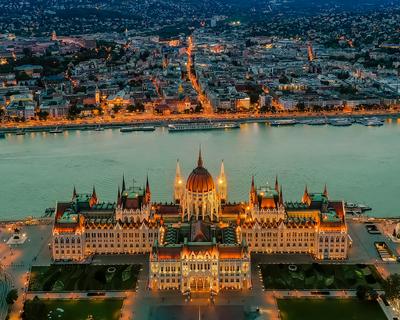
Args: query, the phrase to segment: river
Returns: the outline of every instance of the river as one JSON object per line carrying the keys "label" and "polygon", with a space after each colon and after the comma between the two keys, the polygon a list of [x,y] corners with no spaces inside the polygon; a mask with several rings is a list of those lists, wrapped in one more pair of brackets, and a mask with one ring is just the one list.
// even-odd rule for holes
{"label": "river", "polygon": [[78,192],[90,192],[95,184],[98,197],[103,201],[115,201],[118,187],[124,172],[129,185],[135,180],[135,185],[144,184],[148,172],[153,201],[171,201],[176,162],[179,157],[186,178],[195,165],[198,149],[201,143],[205,165],[214,177],[219,173],[220,160],[224,159],[230,201],[247,201],[251,178],[254,173],[257,185],[273,184],[277,174],[283,187],[285,201],[300,200],[306,183],[309,191],[322,192],[325,182],[331,198],[365,203],[374,208],[370,215],[387,217],[400,215],[400,121],[395,119],[380,127],[366,127],[356,124],[349,127],[316,126],[298,125],[291,127],[271,127],[261,123],[243,124],[239,130],[170,133],[164,128],[159,128],[154,132],[143,132],[121,133],[117,130],[93,131],[66,131],[61,134],[29,133],[24,136],[8,135],[6,139],[0,139],[0,219],[21,218],[29,215],[40,216],[46,207],[55,207],[56,201],[70,200],[74,184]]}

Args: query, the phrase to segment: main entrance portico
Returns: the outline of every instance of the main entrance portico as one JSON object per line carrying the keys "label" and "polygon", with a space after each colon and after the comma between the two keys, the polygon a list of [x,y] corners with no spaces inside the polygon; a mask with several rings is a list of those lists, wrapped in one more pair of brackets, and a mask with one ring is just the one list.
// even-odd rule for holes
{"label": "main entrance portico", "polygon": [[211,283],[209,277],[191,277],[190,280],[190,291],[193,292],[198,292],[205,291],[210,292],[211,287]]}

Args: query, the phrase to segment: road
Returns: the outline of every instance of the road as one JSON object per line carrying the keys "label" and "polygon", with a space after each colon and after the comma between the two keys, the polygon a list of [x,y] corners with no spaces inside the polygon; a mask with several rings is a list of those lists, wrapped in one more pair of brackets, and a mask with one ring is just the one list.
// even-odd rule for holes
{"label": "road", "polygon": [[193,46],[194,48],[193,40],[192,36],[188,36],[188,44],[187,53],[188,57],[187,68],[187,73],[190,81],[193,87],[197,93],[198,95],[198,99],[202,106],[204,110],[205,111],[203,111],[205,115],[209,115],[213,113],[213,108],[210,101],[207,97],[203,92],[200,86],[196,77],[196,72],[192,73],[193,61]]}

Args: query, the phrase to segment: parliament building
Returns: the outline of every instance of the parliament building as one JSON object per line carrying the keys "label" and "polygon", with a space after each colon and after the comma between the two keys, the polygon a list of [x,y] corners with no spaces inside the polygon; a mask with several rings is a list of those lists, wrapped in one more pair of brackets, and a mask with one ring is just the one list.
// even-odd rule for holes
{"label": "parliament building", "polygon": [[143,188],[127,187],[124,178],[117,194],[117,201],[113,203],[99,202],[95,188],[88,194],[77,193],[74,187],[71,201],[57,203],[53,230],[52,251],[54,261],[72,260],[81,261],[93,255],[118,254],[149,254],[149,289],[176,289],[185,294],[197,291],[206,291],[216,295],[221,289],[251,289],[251,263],[250,256],[252,252],[267,254],[285,253],[296,254],[308,254],[317,260],[347,259],[348,241],[344,201],[330,201],[326,185],[322,193],[310,193],[306,187],[300,202],[284,202],[282,188],[276,178],[274,186],[257,187],[253,177],[251,181],[248,201],[230,204],[227,197],[227,181],[223,161],[219,176],[214,179],[205,167],[200,151],[197,166],[185,180],[177,161],[172,203],[159,203],[152,201],[149,179]]}

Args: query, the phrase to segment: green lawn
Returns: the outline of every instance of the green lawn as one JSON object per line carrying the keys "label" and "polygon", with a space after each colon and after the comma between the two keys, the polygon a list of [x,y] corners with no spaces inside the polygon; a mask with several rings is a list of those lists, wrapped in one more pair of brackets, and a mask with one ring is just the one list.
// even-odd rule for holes
{"label": "green lawn", "polygon": [[[123,301],[122,299],[111,299],[65,300],[57,299],[45,300],[43,299],[42,301],[46,309],[40,314],[47,315],[46,319],[49,320],[84,320],[91,319],[90,316],[95,320],[116,320],[120,319],[120,314]],[[37,318],[38,313],[33,313],[35,316],[28,316],[26,320]]]}
{"label": "green lawn", "polygon": [[52,292],[63,291],[116,290],[130,290],[136,288],[137,279],[141,265],[94,265],[72,264],[70,265],[32,266],[29,287],[29,291],[54,291]]}
{"label": "green lawn", "polygon": [[279,308],[282,320],[322,320],[374,320],[386,320],[386,317],[377,302],[373,301],[361,301],[354,299],[337,299],[329,298],[327,299],[282,299],[278,300],[278,308]]}
{"label": "green lawn", "polygon": [[352,289],[356,289],[358,285],[366,285],[376,289],[380,287],[380,278],[374,266],[366,265],[330,264],[306,264],[296,265],[297,271],[289,271],[289,264],[261,264],[260,268],[265,289]]}

